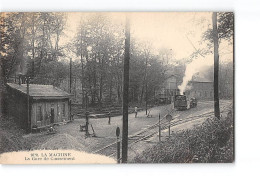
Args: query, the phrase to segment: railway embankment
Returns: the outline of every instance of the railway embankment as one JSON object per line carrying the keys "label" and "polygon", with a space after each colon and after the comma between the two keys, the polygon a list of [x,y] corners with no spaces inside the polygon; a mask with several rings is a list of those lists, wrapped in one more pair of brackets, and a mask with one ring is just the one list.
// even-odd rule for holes
{"label": "railway embankment", "polygon": [[233,155],[234,151],[234,136],[233,121],[233,117],[231,109],[222,113],[221,119],[219,120],[211,115],[210,114],[208,118],[204,119],[202,123],[193,126],[193,128],[188,128],[180,130],[176,130],[172,132],[171,136],[166,140],[164,140],[147,148],[133,158],[130,162],[137,163],[197,163],[213,163],[220,162],[225,163],[234,161]]}

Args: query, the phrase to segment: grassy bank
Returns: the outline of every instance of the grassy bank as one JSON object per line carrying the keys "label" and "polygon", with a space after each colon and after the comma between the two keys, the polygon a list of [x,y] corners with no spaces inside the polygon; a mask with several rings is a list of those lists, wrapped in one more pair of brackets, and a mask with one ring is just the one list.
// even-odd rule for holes
{"label": "grassy bank", "polygon": [[222,117],[221,120],[214,118],[209,118],[201,125],[188,130],[184,130],[174,133],[169,140],[159,143],[152,147],[146,150],[141,154],[136,156],[132,162],[137,163],[228,163],[233,162],[234,158],[234,152],[233,148],[234,142],[233,117],[230,112],[226,117]]}
{"label": "grassy bank", "polygon": [[3,115],[0,118],[0,154],[2,153],[15,151],[26,150],[30,150],[31,148],[31,142],[26,139],[25,139],[21,136],[25,134],[25,131],[19,128],[15,122],[15,119],[10,117],[8,118]]}

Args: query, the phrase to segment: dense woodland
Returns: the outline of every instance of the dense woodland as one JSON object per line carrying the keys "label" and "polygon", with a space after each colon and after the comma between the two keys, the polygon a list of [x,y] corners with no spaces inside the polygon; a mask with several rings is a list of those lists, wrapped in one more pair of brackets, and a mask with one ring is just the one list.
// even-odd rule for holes
{"label": "dense woodland", "polygon": [[[67,17],[67,13],[50,13],[43,12],[39,13],[2,13],[1,20],[1,69],[4,82],[11,81],[15,74],[22,73],[30,76],[32,84],[50,84],[59,87],[68,91],[69,87],[68,82],[70,74],[70,58],[72,61],[72,94],[78,89],[82,93],[80,98],[83,106],[114,104],[121,104],[122,100],[122,88],[124,48],[124,25],[120,25],[113,22],[109,17],[102,14],[94,14],[81,20],[73,39],[65,43],[62,39],[66,37]],[[209,28],[202,37],[200,41],[208,43],[207,48],[194,50],[194,53],[188,58],[184,58],[180,61],[175,59],[174,52],[174,48],[162,48],[158,49],[154,48],[150,41],[141,41],[135,38],[131,37],[130,82],[129,97],[130,103],[137,103],[141,105],[146,101],[146,96],[148,97],[147,101],[151,101],[154,97],[154,92],[159,89],[164,80],[168,77],[173,74],[177,75],[181,81],[185,71],[185,66],[193,60],[199,55],[203,55],[212,54],[212,30]],[[233,44],[233,13],[219,13],[218,18],[219,25],[218,30],[220,39],[220,43],[224,40]],[[220,92],[233,85],[233,63],[221,62],[220,67],[219,86]],[[204,74],[208,80],[213,81],[213,66],[205,70]],[[220,98],[232,97],[232,95],[224,95]]]}

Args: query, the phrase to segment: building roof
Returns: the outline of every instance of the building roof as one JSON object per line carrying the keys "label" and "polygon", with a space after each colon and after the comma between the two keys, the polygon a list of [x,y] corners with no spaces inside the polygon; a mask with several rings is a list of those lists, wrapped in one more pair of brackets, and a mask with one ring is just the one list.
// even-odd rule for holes
{"label": "building roof", "polygon": [[[45,85],[33,84],[29,84],[29,94],[31,97],[46,98],[65,98],[70,96],[71,94],[68,93],[58,88],[53,86],[54,85]],[[25,84],[20,84],[22,85],[11,83],[7,83],[8,86],[24,94],[27,94],[27,85]]]}

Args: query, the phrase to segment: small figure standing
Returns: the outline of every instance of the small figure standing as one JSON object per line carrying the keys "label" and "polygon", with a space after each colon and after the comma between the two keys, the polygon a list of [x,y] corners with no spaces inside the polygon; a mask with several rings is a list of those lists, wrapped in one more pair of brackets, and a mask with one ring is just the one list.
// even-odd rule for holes
{"label": "small figure standing", "polygon": [[136,106],[134,110],[135,112],[135,119],[137,117],[138,109]]}
{"label": "small figure standing", "polygon": [[108,123],[110,126],[111,117],[110,110],[108,113]]}

